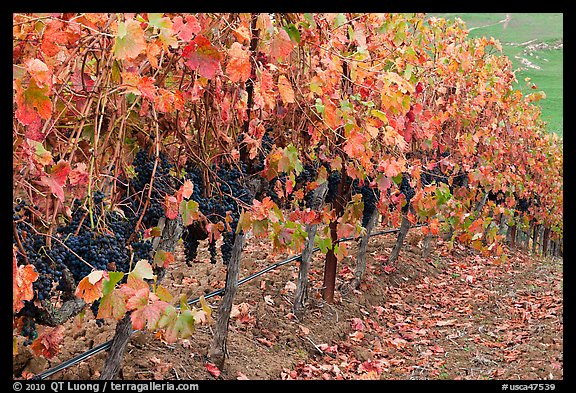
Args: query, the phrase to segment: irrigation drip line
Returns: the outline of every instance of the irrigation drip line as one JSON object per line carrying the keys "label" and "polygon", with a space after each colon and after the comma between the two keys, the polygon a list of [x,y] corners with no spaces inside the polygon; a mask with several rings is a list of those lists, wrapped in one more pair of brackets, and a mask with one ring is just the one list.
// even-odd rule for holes
{"label": "irrigation drip line", "polygon": [[[32,377],[33,380],[43,380],[65,369],[83,361],[93,356],[102,351],[109,349],[113,340],[110,340],[93,348],[54,367]],[[303,254],[299,254],[282,261],[272,264],[265,268],[257,272],[238,281],[238,285],[241,285],[272,270],[301,258]],[[222,294],[225,292],[225,288],[222,288],[203,296],[205,300]],[[381,235],[398,232],[401,229],[391,229],[378,232],[372,233],[368,237]],[[358,237],[347,237],[336,240],[336,243],[359,239]],[[188,305],[194,304],[200,301],[201,297],[196,298],[188,301]],[[415,228],[424,226],[427,224],[418,224],[409,228]],[[317,247],[312,250],[313,254],[321,249]],[[134,330],[132,333],[138,332],[138,330]]]}

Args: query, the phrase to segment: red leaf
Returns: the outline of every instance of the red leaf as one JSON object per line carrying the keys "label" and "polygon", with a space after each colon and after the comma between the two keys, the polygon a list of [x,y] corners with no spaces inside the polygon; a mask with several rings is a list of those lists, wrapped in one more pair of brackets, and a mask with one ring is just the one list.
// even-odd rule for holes
{"label": "red leaf", "polygon": [[173,196],[169,195],[168,194],[165,198],[165,205],[166,217],[172,220],[176,219],[178,215],[179,211],[179,204],[177,198]]}
{"label": "red leaf", "polygon": [[234,42],[231,46],[228,52],[230,59],[226,68],[226,72],[232,82],[246,81],[250,77],[251,71],[250,56],[249,51],[244,49],[240,43]]}
{"label": "red leaf", "polygon": [[50,87],[39,88],[34,79],[31,79],[27,89],[22,89],[22,80],[16,80],[14,84],[16,91],[16,109],[15,116],[22,125],[27,126],[27,130],[26,137],[37,141],[41,141],[45,138],[39,131],[40,125],[42,119],[49,119],[52,113],[52,103],[50,97]]}
{"label": "red leaf", "polygon": [[70,185],[74,186],[75,185],[82,185],[87,184],[88,180],[88,173],[86,170],[86,164],[84,163],[78,163],[75,169],[71,171],[69,177]]}
{"label": "red leaf", "polygon": [[60,325],[54,328],[43,333],[32,343],[31,348],[37,357],[41,355],[48,359],[54,357],[58,352],[62,341],[64,337],[64,327]]}
{"label": "red leaf", "polygon": [[216,74],[221,72],[221,68],[220,63],[222,56],[218,50],[212,45],[208,39],[201,35],[197,35],[183,50],[183,57],[186,59],[184,63],[192,69],[197,71],[201,76],[209,79],[213,78]]}
{"label": "red leaf", "polygon": [[60,45],[68,43],[68,36],[67,32],[61,30],[65,24],[61,21],[57,20],[50,20],[47,24],[42,37],[41,49],[44,54],[50,57],[56,56],[60,51],[62,49]]}
{"label": "red leaf", "polygon": [[173,29],[177,34],[180,39],[186,42],[190,41],[194,34],[198,34],[201,30],[201,28],[196,17],[193,15],[187,15],[185,25],[181,16],[176,16],[173,20]]}
{"label": "red leaf", "polygon": [[206,363],[205,366],[206,370],[215,378],[218,378],[221,372],[215,364],[211,363]]}
{"label": "red leaf", "polygon": [[361,318],[352,318],[351,323],[352,329],[357,331],[361,331],[365,330],[365,326]]}
{"label": "red leaf", "polygon": [[53,166],[50,175],[41,177],[41,182],[50,188],[51,192],[55,194],[61,201],[64,201],[64,192],[63,188],[65,184],[67,177],[71,170],[70,165],[66,162],[61,160],[57,164]]}
{"label": "red leaf", "polygon": [[367,140],[363,133],[358,130],[359,129],[354,128],[351,132],[344,149],[348,156],[352,158],[362,158],[365,154],[365,146],[364,144]]}

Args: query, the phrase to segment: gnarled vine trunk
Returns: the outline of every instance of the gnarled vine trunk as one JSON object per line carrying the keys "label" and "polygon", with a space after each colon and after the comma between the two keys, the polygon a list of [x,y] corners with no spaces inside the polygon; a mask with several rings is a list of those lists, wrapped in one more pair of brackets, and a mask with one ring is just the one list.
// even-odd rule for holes
{"label": "gnarled vine trunk", "polygon": [[238,280],[240,267],[241,255],[245,242],[245,234],[241,232],[235,236],[231,257],[227,267],[225,290],[223,297],[218,310],[218,316],[215,328],[213,340],[208,353],[208,357],[221,371],[224,367],[225,357],[227,353],[226,347],[228,331],[228,325],[233,302],[238,286]]}
{"label": "gnarled vine trunk", "polygon": [[362,238],[360,242],[357,254],[357,259],[356,266],[354,274],[354,279],[350,282],[350,287],[356,289],[359,287],[363,277],[366,270],[366,254],[367,248],[371,233],[379,217],[379,211],[375,209],[370,217],[366,227],[366,232]]}
{"label": "gnarled vine trunk", "polygon": [[[307,241],[300,260],[299,272],[293,308],[293,312],[297,318],[302,319],[304,315],[308,293],[308,274],[310,266],[310,260],[314,247],[314,241],[317,230],[317,224],[309,224],[306,226],[307,236]],[[312,198],[311,209],[318,211],[322,206],[328,187],[328,183],[324,182],[315,190]]]}
{"label": "gnarled vine trunk", "polygon": [[403,246],[405,238],[410,227],[410,222],[408,219],[406,214],[403,214],[400,228],[398,234],[397,240],[393,248],[386,264],[391,265],[396,261],[399,255],[400,251]]}

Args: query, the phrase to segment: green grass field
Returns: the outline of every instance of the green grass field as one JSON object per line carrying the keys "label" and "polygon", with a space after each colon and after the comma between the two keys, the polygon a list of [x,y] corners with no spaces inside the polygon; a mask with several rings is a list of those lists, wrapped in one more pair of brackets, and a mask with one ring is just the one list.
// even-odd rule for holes
{"label": "green grass field", "polygon": [[527,94],[525,78],[529,77],[538,86],[538,90],[545,91],[547,98],[538,102],[542,109],[542,117],[548,124],[548,131],[556,133],[562,137],[563,131],[563,14],[557,13],[446,13],[428,15],[452,19],[457,17],[463,20],[469,29],[471,37],[491,36],[501,41],[504,54],[510,58],[513,64],[518,82],[516,87]]}

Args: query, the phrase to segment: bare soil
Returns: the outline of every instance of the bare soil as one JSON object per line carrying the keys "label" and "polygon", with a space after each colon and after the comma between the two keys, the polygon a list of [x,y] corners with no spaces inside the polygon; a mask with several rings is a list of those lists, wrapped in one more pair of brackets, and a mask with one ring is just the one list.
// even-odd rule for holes
{"label": "bare soil", "polygon": [[[358,291],[337,291],[334,305],[324,302],[321,297],[323,256],[317,252],[312,263],[308,311],[303,320],[297,320],[291,312],[298,266],[295,262],[278,268],[240,286],[235,301],[239,312],[230,322],[225,368],[218,379],[477,379],[524,380],[563,379],[563,289],[562,260],[529,256],[525,251],[506,249],[506,258],[486,257],[466,248],[456,246],[451,252],[440,239],[429,258],[422,258],[422,237],[418,229],[412,229],[392,271],[383,268],[395,240],[394,234],[372,237],[368,247],[367,270],[363,284]],[[129,343],[119,378],[128,380],[173,379],[199,380],[215,378],[206,368],[206,355],[212,339],[211,325],[199,326],[192,338],[168,345],[159,333],[135,332]],[[30,376],[57,365],[113,337],[115,322],[107,322],[99,328],[88,310],[85,317],[68,321],[61,351],[53,359],[33,358],[28,351],[21,352],[14,360],[14,377]],[[187,263],[181,252],[162,283],[177,297],[183,292],[190,299],[224,287],[225,266],[210,264],[205,246],[194,263]],[[267,242],[250,238],[242,260],[240,276],[245,277],[287,256],[269,256]],[[98,379],[107,352],[103,352],[50,377],[55,380]],[[350,243],[350,255],[338,263],[337,288],[353,278],[356,245]],[[220,296],[208,299],[216,315]]]}

